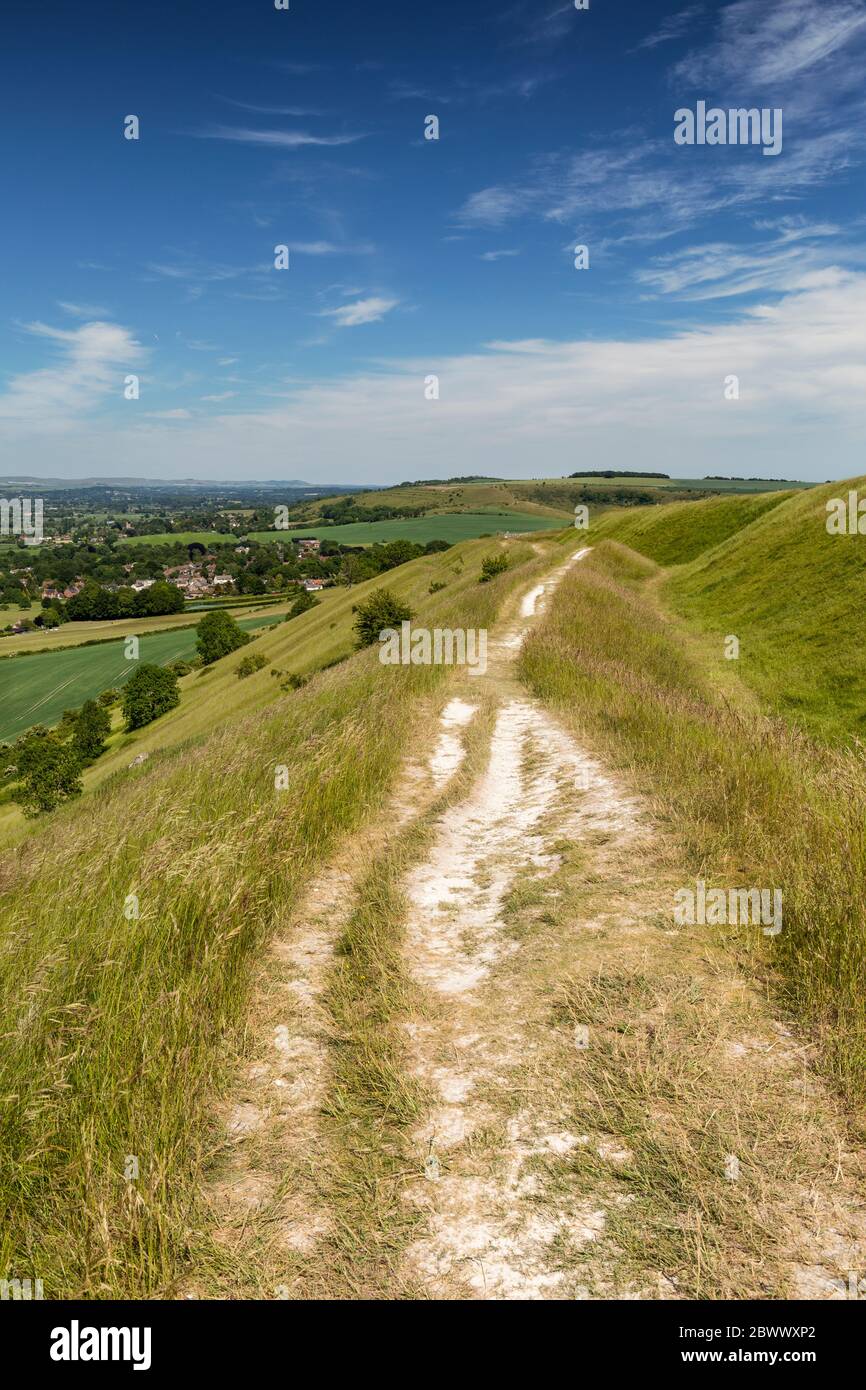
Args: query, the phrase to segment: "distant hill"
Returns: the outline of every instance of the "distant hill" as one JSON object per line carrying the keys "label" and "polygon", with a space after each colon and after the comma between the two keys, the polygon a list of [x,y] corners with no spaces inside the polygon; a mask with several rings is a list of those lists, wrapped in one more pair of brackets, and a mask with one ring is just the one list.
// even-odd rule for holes
{"label": "distant hill", "polygon": [[201,490],[209,492],[282,487],[296,491],[301,490],[352,492],[363,489],[373,489],[375,484],[313,483],[302,480],[253,480],[237,481],[231,480],[169,479],[130,477],[90,477],[69,479],[37,477],[33,475],[16,474],[0,477],[0,490],[27,487],[45,490],[69,490],[81,488],[125,488],[142,489],[155,488],[166,490],[176,489],[180,491]]}

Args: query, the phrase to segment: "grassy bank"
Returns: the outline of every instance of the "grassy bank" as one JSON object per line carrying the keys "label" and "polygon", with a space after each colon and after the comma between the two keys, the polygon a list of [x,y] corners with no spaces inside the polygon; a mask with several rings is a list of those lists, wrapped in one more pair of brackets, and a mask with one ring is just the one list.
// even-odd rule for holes
{"label": "grassy bank", "polygon": [[663,616],[650,595],[654,566],[607,540],[567,576],[540,628],[527,640],[521,660],[523,678],[582,738],[637,781],[681,841],[692,871],[713,886],[782,888],[785,927],[772,941],[746,928],[743,948],[766,953],[785,1000],[817,1036],[826,1068],[851,1102],[861,1106],[866,1095],[866,937],[866,775],[861,754],[817,745],[782,721],[749,712],[746,704],[725,699],[679,625]]}
{"label": "grassy bank", "polygon": [[[133,1297],[171,1293],[185,1265],[200,1173],[209,1151],[209,1116],[232,1058],[246,1003],[250,963],[337,840],[381,806],[410,739],[415,699],[430,693],[449,672],[443,667],[383,667],[372,650],[317,675],[308,686],[214,729],[160,754],[134,775],[111,777],[91,793],[86,817],[75,806],[62,810],[0,862],[0,1027],[4,1037],[0,1126],[0,1275],[43,1279],[46,1297]],[[465,567],[453,556],[448,590],[418,603],[419,618],[442,625],[487,626],[512,587],[529,582],[551,562],[522,544],[511,548],[513,568],[490,584],[478,585],[479,557],[471,547]],[[274,789],[277,767],[287,769],[288,791]],[[200,708],[208,703],[204,686],[193,697]],[[423,584],[429,584],[426,562],[418,562]]]}

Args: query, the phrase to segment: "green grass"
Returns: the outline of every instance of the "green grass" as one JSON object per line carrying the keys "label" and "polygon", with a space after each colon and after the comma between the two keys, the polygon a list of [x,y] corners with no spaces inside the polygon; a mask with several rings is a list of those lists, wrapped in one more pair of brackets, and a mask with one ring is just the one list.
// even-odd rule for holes
{"label": "green grass", "polygon": [[754,495],[740,495],[611,512],[591,527],[591,539],[612,538],[662,565],[677,565],[689,562],[778,506],[791,494],[787,492],[770,492]]}
{"label": "green grass", "polygon": [[102,640],[112,640],[118,636],[139,635],[195,624],[203,612],[215,607],[228,609],[236,617],[256,616],[266,609],[276,613],[289,611],[296,590],[287,593],[257,596],[242,596],[189,603],[178,613],[147,617],[80,621],[70,622],[50,630],[39,628],[16,634],[0,634],[0,661],[10,655],[57,650]]}
{"label": "green grass", "polygon": [[210,531],[188,531],[175,533],[120,537],[118,542],[119,546],[181,544],[186,545],[197,543],[208,547],[216,545],[236,545],[240,543],[241,536]]}
{"label": "green grass", "polygon": [[737,672],[769,709],[780,712],[812,734],[838,742],[866,734],[866,676],[862,616],[866,560],[866,537],[827,535],[825,502],[832,497],[845,497],[849,489],[866,489],[866,479],[861,478],[795,495],[672,574],[664,591],[669,602],[713,641],[718,663],[722,661],[722,639],[731,633],[741,640]]}
{"label": "green grass", "polygon": [[307,529],[297,530],[252,532],[247,538],[262,543],[274,543],[294,538],[314,537],[325,538],[347,545],[365,545],[397,539],[403,539],[422,544],[437,538],[453,543],[503,531],[524,533],[561,526],[562,520],[526,513],[492,510],[484,512],[456,512],[369,523],[358,522],[332,526],[314,525]]}
{"label": "green grass", "polygon": [[[136,669],[137,662],[125,659],[125,641],[117,640],[21,656],[0,664],[0,741],[10,741],[36,723],[50,726],[58,721],[64,709],[77,707],[109,687],[122,687]],[[196,655],[196,627],[192,625],[142,637],[139,641],[139,660],[163,665],[175,659],[189,659]],[[273,614],[240,620],[240,626],[251,632],[278,619]]]}
{"label": "green grass", "polygon": [[22,608],[17,604],[4,607],[0,606],[0,628],[4,627],[24,618],[30,618],[39,611],[38,605],[34,603],[31,609],[26,609]]}
{"label": "green grass", "polygon": [[[564,580],[540,626],[527,640],[521,658],[522,677],[609,763],[628,772],[641,786],[662,820],[676,830],[691,870],[714,886],[782,888],[785,927],[766,949],[785,999],[815,1033],[827,1070],[850,1100],[860,1105],[866,1096],[866,780],[861,754],[819,747],[780,719],[767,718],[726,697],[693,650],[687,631],[660,613],[651,591],[652,565],[644,559],[639,565],[616,545],[605,540]],[[763,602],[798,611],[799,595],[784,566],[768,565],[769,537],[764,547],[751,547],[755,589],[781,591]],[[804,506],[788,543],[822,553],[822,543],[803,537],[817,504],[813,494],[785,506]],[[774,511],[754,525],[770,529],[781,513]],[[827,560],[838,578],[846,561]],[[730,583],[728,570],[718,572],[718,582]]]}
{"label": "green grass", "polygon": [[[0,1277],[42,1277],[47,1297],[172,1296],[186,1265],[202,1169],[219,1141],[209,1125],[241,1037],[251,965],[336,841],[381,807],[417,727],[416,701],[430,695],[448,674],[448,667],[383,667],[372,649],[316,676],[303,690],[278,696],[268,669],[240,682],[233,673],[241,652],[204,677],[187,677],[182,706],[143,732],[155,741],[153,758],[134,772],[120,771],[87,792],[87,803],[63,807],[0,862],[0,1030],[4,1039],[3,1101],[0,1116]],[[542,559],[522,543],[511,545],[512,569],[486,586],[476,581],[487,542],[413,563],[388,576],[429,624],[488,626],[506,595],[535,578],[553,559],[554,543]],[[325,604],[295,621],[321,624],[307,659],[320,661],[349,634],[333,631]],[[261,642],[303,645],[289,622]],[[433,599],[425,596],[432,572],[449,576],[448,588]],[[139,1159],[140,1178],[130,1183],[122,1176],[128,1154]],[[274,790],[277,766],[288,767],[290,792]],[[129,894],[138,896],[139,916],[130,921],[123,913]],[[359,590],[343,597],[347,625]]]}

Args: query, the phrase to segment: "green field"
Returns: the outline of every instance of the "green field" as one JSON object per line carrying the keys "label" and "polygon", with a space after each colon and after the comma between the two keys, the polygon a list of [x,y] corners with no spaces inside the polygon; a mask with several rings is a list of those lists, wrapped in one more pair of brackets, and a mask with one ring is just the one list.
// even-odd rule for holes
{"label": "green field", "polygon": [[117,543],[122,546],[135,545],[156,545],[180,543],[186,545],[196,543],[207,546],[220,545],[236,545],[240,543],[240,536],[215,532],[195,531],[189,531],[165,534],[161,534],[126,537],[122,537]]}
{"label": "green field", "polygon": [[327,538],[346,545],[364,545],[401,539],[423,544],[435,539],[456,543],[503,531],[518,533],[555,529],[567,523],[556,518],[517,512],[491,510],[487,512],[465,513],[451,513],[369,523],[359,522],[340,525],[320,525],[298,530],[251,532],[247,539],[264,543],[296,538]]}
{"label": "green field", "polygon": [[[124,658],[124,642],[120,639],[87,646],[12,658],[0,664],[0,740],[10,741],[36,723],[51,725],[56,723],[65,708],[76,708],[105,689],[122,686],[136,668],[137,663]],[[195,655],[196,627],[179,629],[140,638],[140,661],[164,664],[176,659],[189,659]],[[248,630],[256,629],[275,620],[271,615],[241,621],[239,625]]]}

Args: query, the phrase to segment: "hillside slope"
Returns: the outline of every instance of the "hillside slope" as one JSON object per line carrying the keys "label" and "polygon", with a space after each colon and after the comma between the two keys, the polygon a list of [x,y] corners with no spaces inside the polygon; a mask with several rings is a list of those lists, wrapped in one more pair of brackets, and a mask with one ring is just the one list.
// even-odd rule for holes
{"label": "hillside slope", "polygon": [[[773,709],[789,716],[808,731],[836,739],[866,732],[866,667],[862,639],[862,602],[866,572],[866,537],[828,535],[826,528],[828,498],[845,497],[850,489],[866,490],[866,478],[829,484],[785,499],[669,577],[663,592],[675,610],[721,640],[730,633],[740,639],[739,673]],[[696,518],[714,504],[704,503],[692,515]]]}
{"label": "hillside slope", "polygon": [[616,540],[663,566],[686,564],[718,545],[779,505],[794,494],[787,491],[747,495],[735,495],[694,502],[678,502],[667,505],[610,513],[592,528],[593,539],[607,538]]}
{"label": "hillside slope", "polygon": [[[134,776],[126,771],[132,758],[139,755],[164,755],[184,744],[201,740],[232,721],[265,709],[286,698],[280,684],[290,675],[306,676],[341,661],[354,651],[353,607],[375,589],[388,588],[416,610],[428,601],[430,583],[444,584],[443,601],[459,595],[474,580],[483,557],[504,547],[515,564],[532,555],[532,550],[520,541],[506,543],[487,539],[463,543],[443,552],[424,556],[351,588],[340,586],[323,591],[316,606],[298,617],[265,629],[251,645],[201,672],[195,671],[180,679],[181,702],[177,708],[154,723],[130,734],[117,728],[110,739],[106,754],[84,773],[85,795],[114,775]],[[0,804],[0,844],[10,843],[26,831],[26,822],[16,805]],[[263,655],[267,666],[241,681],[236,673],[240,661],[250,653]],[[15,663],[10,661],[8,670],[14,674]],[[269,613],[262,621],[271,622]]]}
{"label": "hillside slope", "polygon": [[[267,668],[241,682],[234,673],[241,652],[185,690],[181,708],[146,731],[161,751],[140,768],[107,779],[87,801],[62,807],[0,861],[0,1028],[4,1037],[4,1104],[0,1113],[0,1271],[44,1273],[46,1296],[134,1296],[167,1289],[188,1248],[197,1175],[211,1148],[208,1116],[244,1011],[251,964],[333,845],[380,806],[407,750],[418,738],[419,708],[430,703],[452,671],[447,666],[384,666],[371,649],[319,674],[302,690],[282,692]],[[508,546],[511,568],[488,584],[479,584],[480,561],[492,542],[416,562],[388,576],[388,586],[411,596],[429,626],[487,628],[514,587],[535,583],[574,539]],[[305,621],[324,621],[314,659],[348,651],[352,609],[360,587]],[[300,662],[292,623],[260,640],[271,658]],[[428,597],[432,564],[451,572],[447,589]],[[129,1155],[141,1168],[133,1182],[124,1174]]]}

